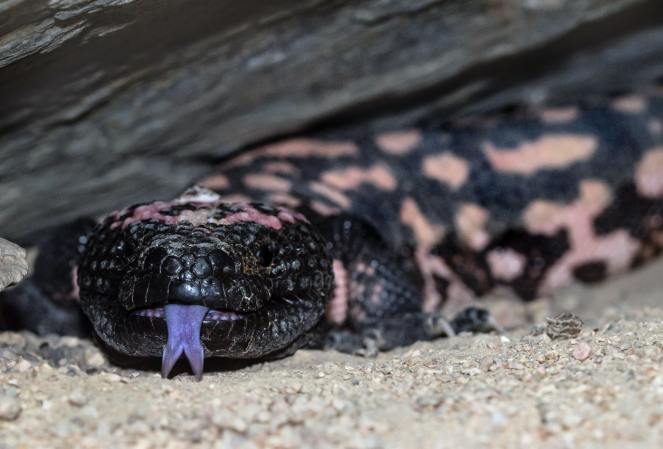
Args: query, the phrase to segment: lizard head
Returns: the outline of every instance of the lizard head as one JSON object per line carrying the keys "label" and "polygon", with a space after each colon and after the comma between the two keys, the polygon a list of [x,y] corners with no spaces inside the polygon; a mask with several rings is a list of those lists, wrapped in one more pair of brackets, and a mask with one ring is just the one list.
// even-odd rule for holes
{"label": "lizard head", "polygon": [[97,226],[88,239],[77,270],[81,304],[97,335],[114,350],[130,356],[162,356],[162,374],[166,377],[182,353],[187,357],[196,376],[202,376],[204,357],[260,358],[294,345],[321,319],[332,286],[331,261],[326,244],[302,215],[286,209],[255,203],[224,203],[210,190],[194,188],[172,202],[157,202],[135,205],[109,215]]}

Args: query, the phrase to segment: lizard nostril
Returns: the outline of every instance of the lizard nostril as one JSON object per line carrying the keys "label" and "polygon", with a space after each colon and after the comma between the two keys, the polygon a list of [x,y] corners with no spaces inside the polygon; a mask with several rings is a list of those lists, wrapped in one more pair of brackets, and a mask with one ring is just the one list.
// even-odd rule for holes
{"label": "lizard nostril", "polygon": [[192,270],[195,275],[202,278],[207,277],[211,272],[211,268],[209,264],[205,259],[206,258],[198,257],[192,266]]}

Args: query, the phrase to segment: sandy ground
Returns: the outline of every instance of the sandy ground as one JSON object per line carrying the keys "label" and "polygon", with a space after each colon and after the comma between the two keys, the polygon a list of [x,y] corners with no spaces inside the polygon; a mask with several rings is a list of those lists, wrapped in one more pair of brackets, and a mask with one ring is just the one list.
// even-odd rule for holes
{"label": "sandy ground", "polygon": [[[429,343],[423,343],[368,359],[331,352],[301,351],[289,359],[231,371],[208,373],[199,384],[186,374],[164,381],[157,373],[114,368],[90,342],[71,338],[38,338],[29,334],[0,333],[0,448],[188,448],[193,447],[236,448],[336,448],[648,448],[663,447],[663,262],[595,288],[573,288],[554,298],[527,306],[500,299],[492,304],[497,316],[515,328],[504,335],[461,336]],[[545,318],[562,310],[572,310],[586,322],[581,334],[572,339],[552,340],[541,331]]]}

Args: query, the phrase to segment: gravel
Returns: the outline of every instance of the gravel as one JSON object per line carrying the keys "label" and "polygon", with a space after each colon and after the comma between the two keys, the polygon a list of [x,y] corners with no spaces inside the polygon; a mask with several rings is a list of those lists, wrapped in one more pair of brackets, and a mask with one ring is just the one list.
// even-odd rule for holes
{"label": "gravel", "polygon": [[[574,288],[528,305],[497,299],[492,302],[496,315],[511,314],[510,329],[503,335],[466,335],[414,345],[369,359],[332,352],[300,351],[289,359],[225,371],[207,372],[201,383],[185,373],[166,382],[155,372],[115,367],[90,341],[73,338],[37,337],[28,333],[0,333],[0,449],[25,447],[78,448],[371,448],[644,448],[663,447],[663,310],[661,299],[663,262],[597,288]],[[546,333],[546,318],[571,311],[585,323],[575,336],[551,339]]]}

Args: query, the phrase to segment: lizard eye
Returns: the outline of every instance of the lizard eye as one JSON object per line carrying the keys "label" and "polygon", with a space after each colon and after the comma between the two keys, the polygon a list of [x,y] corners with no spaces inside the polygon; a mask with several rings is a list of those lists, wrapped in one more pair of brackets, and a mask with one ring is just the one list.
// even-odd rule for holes
{"label": "lizard eye", "polygon": [[257,256],[259,261],[262,266],[267,267],[271,264],[273,257],[273,256],[272,252],[268,246],[264,245],[258,250]]}

